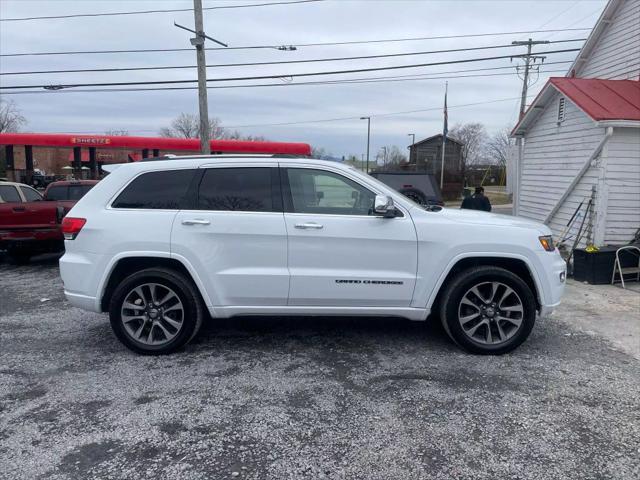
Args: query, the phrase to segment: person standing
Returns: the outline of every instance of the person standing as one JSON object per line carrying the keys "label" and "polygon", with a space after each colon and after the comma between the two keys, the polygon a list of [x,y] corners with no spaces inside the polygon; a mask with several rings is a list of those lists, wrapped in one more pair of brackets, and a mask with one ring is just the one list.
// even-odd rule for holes
{"label": "person standing", "polygon": [[475,209],[475,204],[473,196],[470,194],[468,190],[465,190],[465,195],[460,207],[462,209]]}
{"label": "person standing", "polygon": [[473,198],[474,209],[489,212],[491,212],[492,208],[489,198],[484,195],[484,188],[480,186],[475,188],[475,192]]}

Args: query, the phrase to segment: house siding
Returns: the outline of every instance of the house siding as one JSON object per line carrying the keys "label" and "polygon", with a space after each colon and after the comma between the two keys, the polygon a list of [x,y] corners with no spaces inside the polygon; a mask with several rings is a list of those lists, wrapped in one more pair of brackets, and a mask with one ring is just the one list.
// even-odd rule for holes
{"label": "house siding", "polygon": [[606,154],[606,171],[605,182],[608,192],[604,244],[623,244],[632,240],[635,233],[640,227],[640,131],[636,128],[614,128],[614,134],[608,142]]}
{"label": "house siding", "polygon": [[[557,118],[559,94],[547,106],[534,125],[527,133],[525,139],[519,200],[519,215],[538,221],[543,222],[592,154],[604,136],[605,129],[596,126],[594,122],[568,99],[566,101],[565,120],[558,125]],[[592,186],[598,183],[599,169],[592,167],[586,173],[548,224],[556,236],[561,233],[581,201],[591,198]],[[576,222],[575,231],[579,226],[579,222]],[[587,240],[585,236],[581,245]]]}
{"label": "house siding", "polygon": [[622,0],[610,24],[604,31],[593,51],[584,64],[580,66],[576,76],[584,78],[619,79],[640,79],[640,0]]}

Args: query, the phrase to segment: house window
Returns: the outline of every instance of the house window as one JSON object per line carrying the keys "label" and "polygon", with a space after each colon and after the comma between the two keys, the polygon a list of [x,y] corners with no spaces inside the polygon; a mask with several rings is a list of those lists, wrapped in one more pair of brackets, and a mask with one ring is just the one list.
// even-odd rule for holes
{"label": "house window", "polygon": [[565,97],[560,97],[558,105],[558,111],[557,120],[558,124],[564,121],[565,117],[565,110],[566,112],[565,105]]}

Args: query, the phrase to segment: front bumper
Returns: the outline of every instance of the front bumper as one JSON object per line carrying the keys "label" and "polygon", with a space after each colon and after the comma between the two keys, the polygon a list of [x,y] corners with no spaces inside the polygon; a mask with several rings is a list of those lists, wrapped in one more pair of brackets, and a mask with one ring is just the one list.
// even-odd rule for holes
{"label": "front bumper", "polygon": [[539,255],[540,264],[542,268],[541,282],[539,296],[539,317],[545,317],[551,315],[554,310],[559,306],[565,289],[567,273],[566,270],[566,263],[562,258],[557,250],[553,252],[544,252]]}

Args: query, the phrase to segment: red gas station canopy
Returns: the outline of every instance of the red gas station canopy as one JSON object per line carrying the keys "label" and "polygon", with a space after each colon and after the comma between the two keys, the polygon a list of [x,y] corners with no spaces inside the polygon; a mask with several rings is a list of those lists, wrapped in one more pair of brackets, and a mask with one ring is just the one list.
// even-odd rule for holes
{"label": "red gas station canopy", "polygon": [[[119,136],[99,135],[67,134],[17,133],[1,133],[0,138],[0,145],[27,145],[41,147],[58,147],[63,148],[86,147],[141,150],[146,149],[154,149],[166,151],[181,151],[198,152],[200,148],[200,139],[189,139],[158,137]],[[309,144],[303,143],[256,141],[222,140],[211,140],[211,152],[239,153],[287,154],[305,156],[311,155],[311,148]]]}

